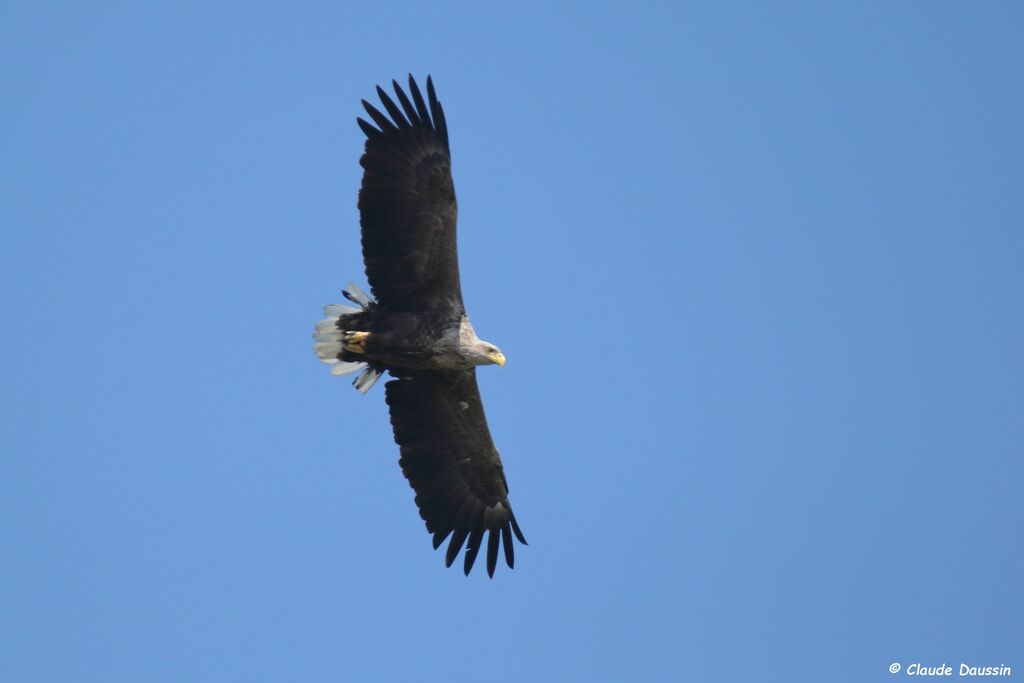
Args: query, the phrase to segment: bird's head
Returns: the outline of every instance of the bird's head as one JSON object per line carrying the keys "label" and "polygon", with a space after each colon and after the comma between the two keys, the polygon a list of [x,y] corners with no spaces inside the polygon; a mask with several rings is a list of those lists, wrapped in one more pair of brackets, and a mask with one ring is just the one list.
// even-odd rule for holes
{"label": "bird's head", "polygon": [[479,339],[474,350],[474,359],[477,365],[497,364],[499,367],[503,367],[506,361],[504,354],[493,344]]}

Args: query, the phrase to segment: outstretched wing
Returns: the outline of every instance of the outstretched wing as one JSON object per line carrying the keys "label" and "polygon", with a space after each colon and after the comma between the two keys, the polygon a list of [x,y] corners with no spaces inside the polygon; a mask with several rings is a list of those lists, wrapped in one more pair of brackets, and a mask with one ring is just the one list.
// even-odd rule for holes
{"label": "outstretched wing", "polygon": [[367,136],[364,153],[359,162],[365,170],[359,195],[363,253],[368,281],[380,305],[392,311],[455,310],[460,315],[463,309],[456,246],[456,226],[457,208],[451,172],[448,136],[444,113],[428,75],[426,102],[411,74],[409,80],[410,99],[396,82],[392,80],[399,107],[379,85],[376,90],[389,117],[364,100],[363,106],[377,127],[360,118],[358,123]]}
{"label": "outstretched wing", "polygon": [[400,465],[416,494],[415,501],[437,548],[451,535],[445,562],[450,567],[467,540],[463,571],[468,574],[480,549],[485,532],[489,532],[487,547],[487,571],[492,577],[497,562],[499,543],[503,546],[506,562],[510,568],[514,566],[513,534],[522,544],[526,542],[513,514],[507,497],[508,489],[499,454],[493,443],[486,421],[474,369],[453,371],[423,371],[409,373],[406,378],[389,381],[385,388],[396,442],[400,445]]}

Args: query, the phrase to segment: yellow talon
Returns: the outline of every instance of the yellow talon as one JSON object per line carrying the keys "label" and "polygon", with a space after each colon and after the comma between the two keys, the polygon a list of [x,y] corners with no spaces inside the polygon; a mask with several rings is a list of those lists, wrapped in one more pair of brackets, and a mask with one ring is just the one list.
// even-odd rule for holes
{"label": "yellow talon", "polygon": [[344,349],[350,352],[360,354],[365,354],[365,346],[370,333],[363,331],[357,332],[346,332],[343,336]]}

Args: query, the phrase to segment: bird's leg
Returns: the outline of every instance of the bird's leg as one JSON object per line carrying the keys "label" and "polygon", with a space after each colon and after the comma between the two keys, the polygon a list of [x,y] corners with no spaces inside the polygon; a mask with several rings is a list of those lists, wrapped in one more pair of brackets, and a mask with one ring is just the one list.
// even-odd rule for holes
{"label": "bird's leg", "polygon": [[365,346],[370,333],[363,331],[346,331],[342,333],[342,342],[344,350],[354,353],[361,354],[365,354],[366,351]]}

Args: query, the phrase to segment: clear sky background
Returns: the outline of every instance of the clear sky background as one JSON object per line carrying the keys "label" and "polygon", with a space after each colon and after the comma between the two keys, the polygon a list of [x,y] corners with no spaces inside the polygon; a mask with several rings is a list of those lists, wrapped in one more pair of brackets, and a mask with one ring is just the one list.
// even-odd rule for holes
{"label": "clear sky background", "polygon": [[[5,3],[0,11],[0,311],[0,680],[7,681],[487,681],[891,681],[890,663],[1009,665],[1024,677],[1024,553],[1021,546],[1024,427],[1024,12],[1018,2],[820,3],[507,4],[492,10],[465,3]],[[509,364],[478,373],[491,428],[505,461],[513,504],[531,546],[518,549],[515,571],[446,570],[418,516],[392,440],[381,385],[364,398],[316,361],[312,326],[349,279],[365,285],[358,238],[359,100],[406,73],[433,74],[448,117],[458,198],[463,289],[478,333],[503,347]]]}

